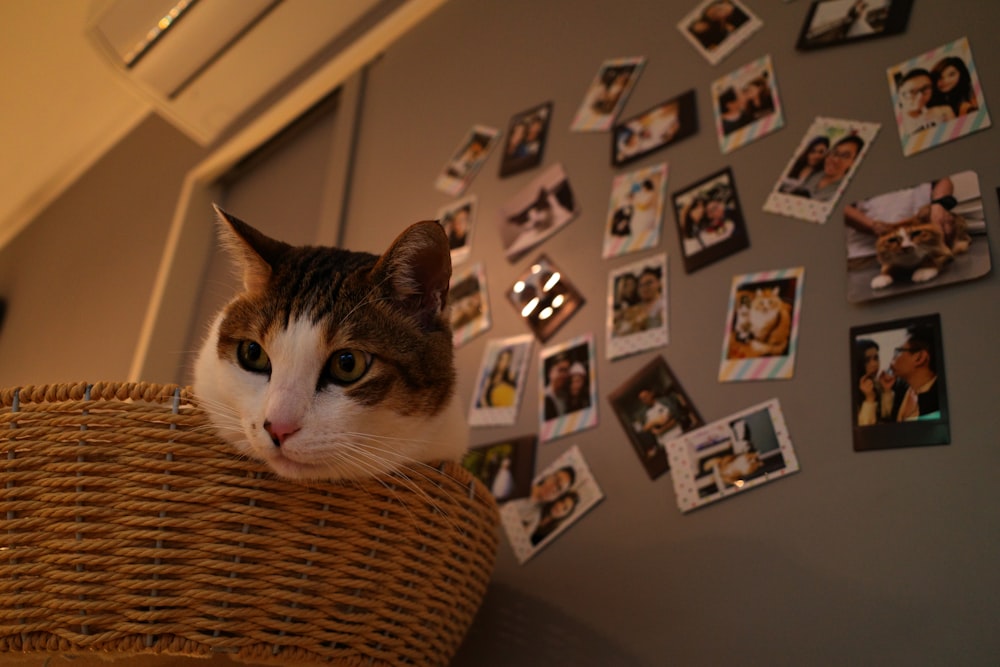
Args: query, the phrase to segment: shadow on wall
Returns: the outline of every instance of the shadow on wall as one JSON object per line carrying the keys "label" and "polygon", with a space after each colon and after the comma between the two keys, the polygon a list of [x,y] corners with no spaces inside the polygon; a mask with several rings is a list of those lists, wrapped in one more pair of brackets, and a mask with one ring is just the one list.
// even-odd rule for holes
{"label": "shadow on wall", "polygon": [[483,603],[452,663],[452,667],[508,667],[513,664],[522,667],[568,665],[576,667],[636,667],[642,663],[591,628],[543,601],[501,584],[491,583],[484,598]]}

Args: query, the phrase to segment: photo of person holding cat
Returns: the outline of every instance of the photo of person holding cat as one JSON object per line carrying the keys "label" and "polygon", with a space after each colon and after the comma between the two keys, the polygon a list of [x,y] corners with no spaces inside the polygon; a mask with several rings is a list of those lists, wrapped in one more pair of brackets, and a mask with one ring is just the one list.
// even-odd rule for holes
{"label": "photo of person holding cat", "polygon": [[967,170],[848,204],[844,209],[848,271],[848,301],[859,302],[892,296],[981,277],[989,272],[991,263],[977,173]]}
{"label": "photo of person holding cat", "polygon": [[852,328],[853,396],[855,446],[856,450],[927,444],[946,444],[949,440],[947,398],[945,388],[939,315],[932,315]]}

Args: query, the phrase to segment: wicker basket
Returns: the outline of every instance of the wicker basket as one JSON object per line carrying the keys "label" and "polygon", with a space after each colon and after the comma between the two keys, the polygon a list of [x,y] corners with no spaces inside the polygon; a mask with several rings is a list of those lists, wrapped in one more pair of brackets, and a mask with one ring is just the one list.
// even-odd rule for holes
{"label": "wicker basket", "polygon": [[497,543],[497,509],[490,493],[458,464],[448,463],[354,484],[312,483],[305,485],[276,479],[260,465],[240,459],[211,434],[188,389],[171,386],[108,383],[27,387],[0,391],[0,663],[4,652],[148,654],[209,656],[224,652],[237,661],[298,665],[319,663],[353,665],[446,664],[456,651],[483,597],[494,565]]}

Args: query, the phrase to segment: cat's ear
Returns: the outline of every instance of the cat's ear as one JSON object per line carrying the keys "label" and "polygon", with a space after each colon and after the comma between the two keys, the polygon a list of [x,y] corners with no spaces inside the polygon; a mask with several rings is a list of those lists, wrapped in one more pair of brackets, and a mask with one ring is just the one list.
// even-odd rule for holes
{"label": "cat's ear", "polygon": [[268,237],[235,216],[223,210],[217,205],[213,205],[217,216],[220,243],[233,259],[242,278],[245,290],[251,293],[260,292],[265,288],[277,261],[291,246]]}
{"label": "cat's ear", "polygon": [[401,233],[386,252],[381,257],[372,271],[373,275],[385,280],[395,298],[402,303],[427,327],[442,314],[446,308],[451,272],[450,246],[447,236],[440,224],[434,221],[425,221],[413,224]]}

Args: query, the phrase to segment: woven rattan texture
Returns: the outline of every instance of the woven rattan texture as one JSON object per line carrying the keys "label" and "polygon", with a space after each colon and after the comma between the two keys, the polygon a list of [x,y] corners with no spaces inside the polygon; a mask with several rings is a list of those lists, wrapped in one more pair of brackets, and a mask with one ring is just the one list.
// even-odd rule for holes
{"label": "woven rattan texture", "polygon": [[155,654],[207,656],[222,652],[241,662],[271,662],[279,664],[428,665],[446,664],[457,649],[481,601],[492,572],[497,548],[497,509],[490,493],[457,464],[410,468],[396,475],[350,484],[316,483],[304,485],[277,479],[258,464],[238,458],[211,434],[188,389],[168,386],[110,383],[38,386],[0,391],[0,652]]}

